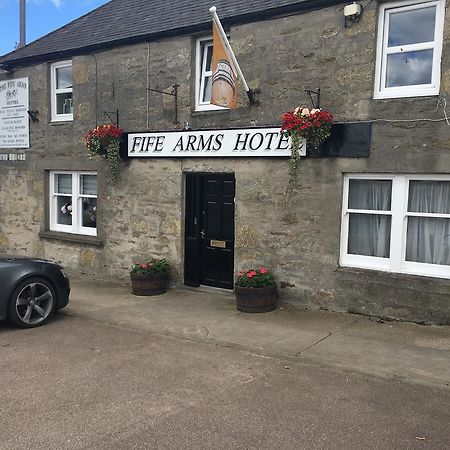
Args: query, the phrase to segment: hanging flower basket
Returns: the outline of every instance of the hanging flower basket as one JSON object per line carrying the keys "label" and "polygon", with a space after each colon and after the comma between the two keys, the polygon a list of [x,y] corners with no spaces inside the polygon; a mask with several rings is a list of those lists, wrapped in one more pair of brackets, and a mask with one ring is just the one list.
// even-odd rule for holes
{"label": "hanging flower basket", "polygon": [[297,187],[298,181],[299,154],[298,152],[302,139],[305,139],[314,146],[317,147],[329,137],[331,133],[331,128],[333,121],[333,115],[327,111],[323,111],[319,109],[311,109],[298,107],[293,110],[285,112],[282,116],[282,121],[281,132],[290,137],[292,142],[291,147],[289,190],[291,191]]}
{"label": "hanging flower basket", "polygon": [[88,132],[85,137],[85,141],[87,149],[93,158],[104,158],[107,160],[110,171],[112,182],[117,183],[119,175],[120,154],[119,156],[121,138],[123,133],[122,129],[116,125],[108,124],[110,125],[100,125]]}

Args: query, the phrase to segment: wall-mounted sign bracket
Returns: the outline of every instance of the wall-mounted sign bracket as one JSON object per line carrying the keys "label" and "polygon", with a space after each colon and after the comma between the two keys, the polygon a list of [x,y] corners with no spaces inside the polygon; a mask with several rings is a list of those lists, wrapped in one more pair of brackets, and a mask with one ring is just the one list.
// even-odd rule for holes
{"label": "wall-mounted sign bracket", "polygon": [[[114,112],[110,112],[104,111],[104,116],[109,118],[107,119],[109,119],[111,123],[116,124],[114,125],[119,126],[119,109],[118,109]],[[111,116],[113,113],[116,117],[114,118],[116,119],[115,122]]]}
{"label": "wall-mounted sign bracket", "polygon": [[[321,91],[320,86],[316,91],[305,89],[305,91],[310,99],[312,104],[312,107],[315,108],[319,109],[320,107],[320,93]],[[317,96],[314,102],[313,95]]]}
{"label": "wall-mounted sign bracket", "polygon": [[162,91],[161,90],[148,88],[147,90],[153,92],[159,93],[165,95],[173,96],[174,98],[174,123],[178,125],[178,91],[179,85],[180,84],[176,83],[172,85],[172,92]]}

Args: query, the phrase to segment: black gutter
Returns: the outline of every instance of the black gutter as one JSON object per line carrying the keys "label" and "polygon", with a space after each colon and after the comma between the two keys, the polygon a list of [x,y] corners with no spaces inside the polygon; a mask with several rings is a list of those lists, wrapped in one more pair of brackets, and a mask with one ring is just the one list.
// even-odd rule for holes
{"label": "black gutter", "polygon": [[[62,59],[70,57],[107,49],[144,42],[149,42],[165,38],[203,32],[211,29],[211,21],[203,23],[169,30],[124,38],[82,47],[36,55],[4,61],[0,57],[0,69],[7,71],[35,63],[39,63]],[[223,18],[222,23],[225,27],[229,27],[284,16],[310,12],[339,4],[348,3],[342,0],[307,0],[285,6],[268,9],[254,13],[248,13],[228,18]]]}

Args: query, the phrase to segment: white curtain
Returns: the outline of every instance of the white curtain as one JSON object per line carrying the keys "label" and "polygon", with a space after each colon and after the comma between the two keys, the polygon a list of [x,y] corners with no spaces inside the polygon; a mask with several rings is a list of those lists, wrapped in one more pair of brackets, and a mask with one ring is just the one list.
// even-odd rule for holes
{"label": "white curtain", "polygon": [[[349,222],[348,253],[362,255],[388,258],[390,254],[391,216],[389,215],[350,213]],[[392,184],[392,180],[351,180],[349,187],[349,209],[373,210],[382,211],[390,211],[391,207]]]}
{"label": "white curtain", "polygon": [[[406,261],[411,261],[435,264],[450,265],[450,219],[426,217],[408,217],[407,234]],[[411,212],[450,214],[450,182],[424,181],[411,181],[409,187],[408,211]]]}

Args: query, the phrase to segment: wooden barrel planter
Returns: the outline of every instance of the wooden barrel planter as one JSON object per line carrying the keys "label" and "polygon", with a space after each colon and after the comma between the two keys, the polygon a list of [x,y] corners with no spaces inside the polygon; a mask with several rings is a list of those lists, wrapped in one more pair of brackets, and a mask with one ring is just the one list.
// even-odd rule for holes
{"label": "wooden barrel planter", "polygon": [[276,285],[265,287],[257,288],[243,287],[235,285],[236,306],[239,311],[250,313],[270,312],[276,309],[277,305],[278,294]]}
{"label": "wooden barrel planter", "polygon": [[132,294],[140,296],[151,296],[163,294],[167,291],[168,281],[168,274],[164,273],[153,275],[150,277],[145,277],[132,273],[130,273],[131,279]]}

